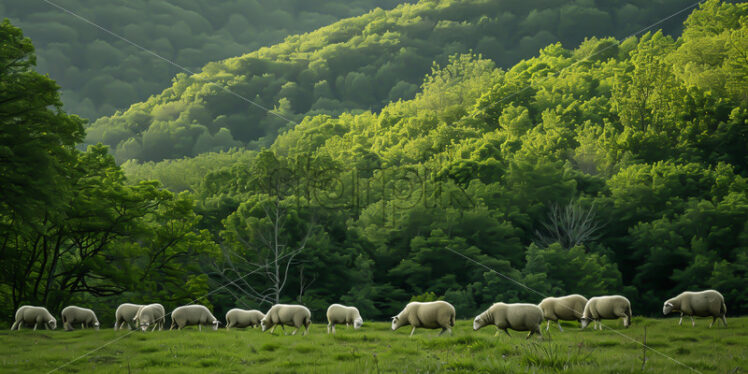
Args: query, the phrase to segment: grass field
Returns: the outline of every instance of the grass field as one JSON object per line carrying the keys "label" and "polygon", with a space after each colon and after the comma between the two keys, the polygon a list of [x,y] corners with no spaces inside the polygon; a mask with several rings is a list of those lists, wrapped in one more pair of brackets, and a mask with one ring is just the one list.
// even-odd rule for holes
{"label": "grass field", "polygon": [[[607,321],[605,331],[579,330],[577,324],[567,323],[563,334],[553,325],[550,338],[525,340],[525,333],[511,332],[512,336],[494,336],[495,328],[488,327],[473,333],[470,321],[458,321],[452,336],[438,337],[438,330],[419,330],[409,339],[409,326],[392,333],[389,322],[367,323],[360,331],[338,327],[336,336],[326,335],[324,324],[313,324],[309,336],[284,336],[279,328],[274,335],[254,330],[213,331],[192,329],[148,333],[106,330],[96,331],[0,331],[0,373],[48,372],[57,368],[59,372],[270,372],[536,372],[628,373],[642,371],[643,347],[631,339],[641,342],[647,326],[647,345],[698,372],[739,373],[748,370],[748,317],[728,319],[729,327],[707,328],[709,320],[699,319],[694,329],[687,320],[683,326],[677,326],[677,318],[661,319],[634,318],[632,327],[624,330],[618,321]],[[644,372],[671,373],[690,372],[687,368],[648,349]]]}

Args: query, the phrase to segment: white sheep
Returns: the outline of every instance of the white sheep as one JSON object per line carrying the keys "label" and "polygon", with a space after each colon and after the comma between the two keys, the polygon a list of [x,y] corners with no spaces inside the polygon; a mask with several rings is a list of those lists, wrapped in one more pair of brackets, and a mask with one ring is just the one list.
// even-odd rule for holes
{"label": "white sheep", "polygon": [[584,296],[577,294],[570,295],[559,297],[548,297],[542,300],[540,304],[538,305],[543,312],[544,317],[547,321],[546,331],[549,331],[551,321],[557,322],[560,331],[564,331],[559,321],[567,321],[580,320],[583,314],[584,308],[588,301]]}
{"label": "white sheep", "polygon": [[21,330],[21,328],[24,324],[29,325],[33,325],[33,330],[36,330],[38,325],[43,325],[47,329],[52,330],[56,329],[56,320],[46,308],[33,306],[21,306],[17,311],[15,315],[15,321],[11,327],[11,330]]}
{"label": "white sheep", "polygon": [[202,325],[212,325],[213,331],[217,330],[220,323],[212,314],[207,307],[200,305],[184,305],[186,306],[181,306],[173,310],[171,314],[172,322],[170,330],[174,329],[175,325],[179,330],[190,325],[198,325],[199,331],[201,331]]}
{"label": "white sheep", "polygon": [[75,324],[80,323],[82,328],[89,327],[93,327],[94,329],[99,330],[100,324],[93,310],[74,306],[68,306],[62,310],[61,315],[64,329],[67,331],[72,331]]}
{"label": "white sheep", "polygon": [[582,329],[586,328],[590,321],[594,321],[593,328],[602,330],[603,326],[601,322],[602,319],[614,319],[623,318],[623,323],[626,328],[630,327],[632,312],[631,305],[628,299],[619,295],[614,295],[610,296],[604,296],[594,297],[590,299],[585,306],[581,322]]}
{"label": "white sheep", "polygon": [[235,308],[228,311],[225,316],[226,320],[226,329],[228,330],[233,327],[242,328],[249,327],[253,327],[260,326],[260,322],[266,315],[257,310],[246,310]]}
{"label": "white sheep", "polygon": [[454,307],[450,303],[443,301],[435,301],[431,302],[409,302],[406,306],[400,313],[392,318],[392,331],[396,330],[403,326],[411,325],[412,329],[410,334],[411,338],[417,327],[432,329],[441,328],[440,336],[446,332],[452,333],[452,328],[455,323],[456,312]]}
{"label": "white sheep", "polygon": [[263,332],[270,328],[271,335],[274,331],[277,325],[281,325],[281,327],[284,325],[294,326],[294,330],[291,335],[295,335],[298,330],[303,326],[305,327],[304,335],[308,334],[311,323],[311,313],[309,309],[300,305],[276,304],[271,307],[261,321],[261,326]]}
{"label": "white sheep", "polygon": [[159,331],[162,331],[165,321],[166,316],[165,309],[161,304],[154,303],[152,304],[146,305],[140,308],[133,319],[136,328],[140,328],[143,332],[147,331],[148,327],[152,325],[151,331],[155,331],[158,326]]}
{"label": "white sheep", "polygon": [[695,323],[693,316],[702,317],[714,317],[709,326],[710,329],[719,317],[725,326],[727,326],[725,315],[727,311],[724,298],[717,290],[707,290],[699,292],[693,292],[687,291],[682,293],[677,296],[666,301],[663,307],[663,314],[666,315],[672,312],[680,312],[680,319],[678,324],[682,326],[682,321],[684,314],[689,316],[694,327]]}
{"label": "white sheep", "polygon": [[492,325],[496,326],[497,330],[495,336],[499,334],[499,331],[504,331],[507,335],[511,336],[508,332],[509,328],[518,331],[529,331],[526,339],[536,333],[542,338],[540,329],[543,319],[543,312],[537,305],[520,303],[508,304],[500,302],[494,304],[474,319],[473,328],[476,331],[485,326]]}
{"label": "white sheep", "polygon": [[354,329],[360,328],[363,324],[363,320],[357,308],[355,307],[350,307],[339,304],[333,304],[328,307],[326,315],[328,320],[327,332],[328,334],[332,331],[333,335],[335,332],[335,324],[345,324],[346,326],[353,325]]}
{"label": "white sheep", "polygon": [[125,323],[128,325],[128,329],[132,329],[130,323],[137,314],[138,310],[143,307],[143,305],[127,303],[122,303],[124,304],[119,305],[115,313],[115,321],[114,330],[122,329]]}

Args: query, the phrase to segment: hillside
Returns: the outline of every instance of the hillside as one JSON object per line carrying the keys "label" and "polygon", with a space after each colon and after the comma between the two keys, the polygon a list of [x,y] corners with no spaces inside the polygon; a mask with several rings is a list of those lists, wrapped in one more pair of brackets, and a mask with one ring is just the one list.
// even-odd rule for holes
{"label": "hillside", "polygon": [[[520,1],[440,0],[401,5],[390,11],[378,9],[361,16],[342,20],[313,32],[286,38],[284,42],[237,57],[206,64],[198,75],[177,74],[171,87],[141,103],[134,104],[128,109],[97,120],[88,129],[87,144],[101,142],[109,146],[119,163],[129,160],[156,161],[245,146],[255,149],[271,144],[277,134],[291,127],[305,116],[324,113],[333,115],[356,110],[380,110],[387,102],[413,98],[433,62],[444,65],[450,55],[472,51],[494,61],[499,67],[509,67],[521,59],[534,55],[547,44],[559,41],[565,45],[576,45],[586,37],[599,36],[624,37],[693,3],[683,0],[671,0],[655,3],[647,1],[611,2]],[[674,35],[678,35],[685,12],[657,26]],[[274,109],[272,114],[232,94],[240,95],[263,107]]]}
{"label": "hillside", "polygon": [[[208,62],[236,56],[269,45],[281,42],[286,36],[311,31],[344,18],[363,14],[377,7],[390,9],[405,0],[358,0],[336,1],[304,0],[221,0],[208,3],[196,1],[139,1],[53,0],[51,2],[92,21],[111,31],[180,65],[197,70]],[[91,120],[114,113],[163,90],[180,70],[156,59],[152,55],[110,35],[43,1],[5,0],[0,5],[0,20],[6,17],[23,29],[34,42],[38,51],[38,67],[41,72],[47,73],[63,87],[62,99],[68,111]]]}

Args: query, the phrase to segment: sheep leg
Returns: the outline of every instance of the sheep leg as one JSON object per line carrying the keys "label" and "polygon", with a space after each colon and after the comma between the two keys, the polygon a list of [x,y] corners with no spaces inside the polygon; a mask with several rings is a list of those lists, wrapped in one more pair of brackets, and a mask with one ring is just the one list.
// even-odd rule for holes
{"label": "sheep leg", "polygon": [[39,321],[35,322],[33,329],[33,331],[36,331],[38,323],[38,322]]}
{"label": "sheep leg", "polygon": [[335,327],[335,324],[333,324],[332,327],[332,332],[334,335],[336,331]]}
{"label": "sheep leg", "polygon": [[716,322],[717,317],[713,317],[713,319],[708,328],[712,328],[712,325],[713,327],[715,320]]}
{"label": "sheep leg", "polygon": [[547,324],[546,331],[549,331],[551,321],[549,320],[547,320]]}
{"label": "sheep leg", "polygon": [[298,327],[296,327],[291,334],[293,336],[297,333],[298,329]]}
{"label": "sheep leg", "polygon": [[526,340],[530,338],[533,334],[534,332],[535,331],[531,330],[526,337]]}
{"label": "sheep leg", "polygon": [[305,330],[302,334],[302,336],[309,334],[309,325],[307,325],[305,326]]}
{"label": "sheep leg", "polygon": [[727,327],[726,317],[723,315],[722,314],[721,319],[725,327]]}
{"label": "sheep leg", "polygon": [[11,327],[11,331],[16,330],[18,328],[19,324],[18,320],[17,322],[16,320]]}
{"label": "sheep leg", "polygon": [[683,312],[681,312],[679,321],[678,323],[680,327],[682,325],[683,317]]}
{"label": "sheep leg", "polygon": [[20,331],[22,327],[23,323],[22,321],[20,322],[19,322],[17,326],[17,330]]}
{"label": "sheep leg", "polygon": [[447,330],[447,328],[442,328],[441,333],[440,331],[439,336],[443,335]]}
{"label": "sheep leg", "polygon": [[[558,320],[557,323],[560,330],[562,332],[564,331],[561,325],[560,320]],[[547,330],[548,332],[548,329]]]}
{"label": "sheep leg", "polygon": [[692,324],[692,327],[695,327],[695,321],[692,315],[690,316],[689,316],[691,320]]}
{"label": "sheep leg", "polygon": [[270,334],[274,334],[274,330],[276,329],[277,325],[275,325],[271,328],[270,333]]}
{"label": "sheep leg", "polygon": [[508,329],[504,329],[503,331],[507,334],[507,336],[511,337],[511,336],[508,331]]}
{"label": "sheep leg", "polygon": [[201,333],[201,324],[198,324],[199,330]]}
{"label": "sheep leg", "polygon": [[414,326],[413,325],[412,330],[409,336],[410,337],[412,337],[415,331],[416,327]]}
{"label": "sheep leg", "polygon": [[82,323],[81,325],[81,329],[84,329],[85,327],[85,323]]}

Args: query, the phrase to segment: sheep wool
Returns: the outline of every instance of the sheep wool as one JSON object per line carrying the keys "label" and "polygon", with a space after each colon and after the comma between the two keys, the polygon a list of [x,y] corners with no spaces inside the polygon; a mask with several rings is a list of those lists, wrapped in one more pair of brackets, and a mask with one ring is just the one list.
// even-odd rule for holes
{"label": "sheep wool", "polygon": [[473,329],[477,331],[481,328],[490,325],[498,327],[495,336],[499,334],[499,331],[503,331],[509,336],[511,336],[508,331],[510,328],[517,331],[529,331],[526,338],[530,338],[533,334],[537,334],[542,338],[540,329],[543,319],[543,312],[540,307],[534,304],[524,304],[522,303],[508,304],[501,302],[494,304],[481,314],[475,317],[473,325]]}
{"label": "sheep wool", "polygon": [[346,326],[353,325],[354,329],[359,329],[363,324],[363,320],[357,308],[346,306],[339,304],[333,304],[328,307],[326,315],[328,320],[327,332],[328,334],[332,331],[333,335],[335,332],[335,324],[345,324]]}
{"label": "sheep wool", "polygon": [[544,318],[548,321],[546,331],[549,331],[551,321],[557,322],[560,331],[564,331],[559,321],[566,321],[581,320],[585,306],[588,301],[588,299],[581,295],[577,294],[570,295],[559,297],[548,297],[542,300],[539,306],[543,313]]}
{"label": "sheep wool", "polygon": [[170,330],[176,328],[181,329],[187,326],[194,325],[198,326],[200,332],[202,325],[212,325],[213,331],[217,330],[220,323],[212,314],[207,307],[200,305],[184,305],[186,306],[181,306],[173,310],[171,315],[172,321],[170,328]]}
{"label": "sheep wool", "polygon": [[725,327],[727,326],[726,317],[727,308],[722,294],[715,290],[704,290],[706,291],[696,292],[687,291],[682,293],[675,297],[665,301],[663,308],[663,314],[666,315],[675,312],[680,312],[680,319],[678,324],[682,325],[683,316],[687,314],[690,318],[693,326],[695,326],[694,316],[701,317],[713,317],[712,321],[709,326],[710,329],[718,318],[722,321]]}
{"label": "sheep wool", "polygon": [[233,327],[242,328],[260,326],[260,322],[266,315],[257,310],[246,310],[235,308],[228,311],[225,316],[226,322],[226,329],[228,330]]}
{"label": "sheep wool", "polygon": [[115,324],[114,329],[115,331],[121,329],[126,323],[128,326],[128,330],[133,328],[129,322],[133,321],[139,310],[143,305],[127,303],[122,303],[124,304],[119,305],[115,313]]}
{"label": "sheep wool", "polygon": [[274,331],[277,325],[280,325],[282,329],[284,325],[292,326],[295,328],[291,335],[295,335],[300,328],[304,326],[305,330],[301,335],[305,335],[309,333],[309,327],[311,324],[311,313],[309,309],[304,306],[299,305],[277,304],[271,307],[261,321],[261,326],[263,332],[270,328],[271,335]]}
{"label": "sheep wool", "polygon": [[161,304],[153,303],[140,308],[133,319],[137,328],[139,327],[143,332],[147,331],[148,327],[152,326],[151,332],[155,330],[158,326],[159,331],[162,331],[165,321],[166,316],[165,309]]}
{"label": "sheep wool", "polygon": [[594,321],[594,329],[603,329],[601,319],[614,319],[623,318],[623,323],[626,328],[630,327],[632,312],[631,305],[628,299],[619,295],[613,295],[611,296],[604,296],[594,297],[590,299],[585,306],[581,322],[582,329],[586,328],[590,321]]}
{"label": "sheep wool", "polygon": [[62,310],[61,315],[64,329],[67,331],[71,331],[74,329],[74,325],[80,323],[82,329],[88,327],[92,327],[98,330],[100,326],[99,322],[93,310],[76,306],[68,306]]}
{"label": "sheep wool", "polygon": [[432,302],[411,302],[397,315],[392,318],[392,331],[396,330],[403,326],[409,325],[413,327],[410,334],[411,337],[417,327],[432,329],[441,328],[440,336],[446,332],[452,333],[452,327],[454,326],[456,313],[454,306],[447,302],[443,301],[434,301]]}
{"label": "sheep wool", "polygon": [[56,329],[56,320],[46,308],[34,306],[21,306],[17,311],[15,315],[15,321],[11,327],[11,330],[21,330],[21,328],[24,324],[28,326],[33,325],[33,330],[37,329],[38,325],[42,325],[47,329],[52,330]]}

